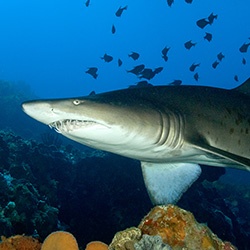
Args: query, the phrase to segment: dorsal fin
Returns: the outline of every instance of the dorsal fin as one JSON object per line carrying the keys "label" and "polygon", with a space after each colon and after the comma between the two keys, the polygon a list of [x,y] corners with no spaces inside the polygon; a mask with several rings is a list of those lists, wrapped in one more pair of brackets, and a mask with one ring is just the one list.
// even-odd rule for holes
{"label": "dorsal fin", "polygon": [[238,91],[247,95],[250,95],[250,79],[249,77],[246,81],[239,86],[233,89],[234,90]]}

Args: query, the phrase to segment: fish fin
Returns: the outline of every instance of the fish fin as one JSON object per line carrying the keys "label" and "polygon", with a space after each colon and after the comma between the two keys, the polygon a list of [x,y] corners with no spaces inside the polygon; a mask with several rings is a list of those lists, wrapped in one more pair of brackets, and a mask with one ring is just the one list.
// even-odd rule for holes
{"label": "fish fin", "polygon": [[238,169],[239,168],[243,170],[247,170],[250,171],[250,159],[228,152],[201,142],[202,143],[193,144],[193,146],[211,154],[216,155],[223,158],[231,160],[233,162],[235,162],[235,167],[236,165]]}
{"label": "fish fin", "polygon": [[178,201],[183,193],[186,191],[199,176],[201,172],[200,166],[196,164],[182,163],[157,163],[141,162],[141,166],[145,184],[150,198],[153,204],[165,204],[174,203]]}
{"label": "fish fin", "polygon": [[239,86],[233,89],[234,90],[235,90],[250,96],[250,78],[249,78]]}

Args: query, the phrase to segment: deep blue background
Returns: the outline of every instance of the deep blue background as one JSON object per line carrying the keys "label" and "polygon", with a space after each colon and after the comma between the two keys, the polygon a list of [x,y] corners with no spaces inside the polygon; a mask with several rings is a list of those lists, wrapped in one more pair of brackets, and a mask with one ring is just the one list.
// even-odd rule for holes
{"label": "deep blue background", "polygon": [[[126,69],[130,69],[136,65],[143,63],[148,67],[156,67],[163,66],[164,70],[151,81],[154,85],[170,83],[175,79],[180,79],[187,84],[197,84],[231,88],[238,85],[250,76],[250,53],[240,53],[239,48],[243,43],[250,42],[250,23],[249,14],[250,4],[249,0],[233,1],[211,0],[194,0],[192,4],[188,4],[183,0],[176,0],[170,8],[165,0],[154,1],[150,0],[124,0],[120,1],[106,0],[90,0],[90,7],[85,7],[85,1],[73,0],[0,0],[0,79],[8,81],[23,82],[29,84],[37,96],[44,98],[74,96],[89,94],[93,90],[99,92],[128,87],[139,80],[134,75],[126,73]],[[202,30],[196,24],[197,20],[208,16],[213,12],[219,18]],[[194,73],[190,72],[189,68],[192,63],[202,63],[197,70],[200,77],[198,84],[193,77]],[[97,81],[85,73],[86,69],[96,65],[99,69]],[[226,57],[215,70],[211,65],[216,59],[216,55],[221,51]],[[170,47],[168,63],[161,58],[161,51],[165,46]],[[198,44],[189,51],[185,49],[183,44],[188,40],[192,40]],[[110,63],[106,63],[99,58],[105,53],[112,55],[115,59]],[[119,7],[128,5],[128,8],[119,19],[115,14]],[[132,51],[136,51],[141,55],[138,61],[134,61],[127,55]],[[213,33],[213,38],[210,43],[204,39],[205,32]],[[118,58],[122,58],[123,64],[119,69],[116,62]],[[111,30],[113,23],[116,28],[116,33],[112,35]],[[239,84],[233,79],[236,74],[239,78]],[[242,64],[243,56],[247,62],[246,66]]]}

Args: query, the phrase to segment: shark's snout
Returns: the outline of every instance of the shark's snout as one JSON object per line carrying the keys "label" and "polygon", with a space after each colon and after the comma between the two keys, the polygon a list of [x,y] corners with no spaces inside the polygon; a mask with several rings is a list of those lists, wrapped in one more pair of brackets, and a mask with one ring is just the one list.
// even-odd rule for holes
{"label": "shark's snout", "polygon": [[22,104],[22,108],[25,113],[31,117],[45,124],[48,124],[55,121],[56,120],[56,116],[54,112],[53,113],[53,109],[49,103],[41,101],[28,101],[23,103]]}

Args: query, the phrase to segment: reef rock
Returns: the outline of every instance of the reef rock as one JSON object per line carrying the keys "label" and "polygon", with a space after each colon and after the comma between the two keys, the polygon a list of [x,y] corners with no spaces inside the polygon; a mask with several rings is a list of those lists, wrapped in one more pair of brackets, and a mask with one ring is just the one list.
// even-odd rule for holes
{"label": "reef rock", "polygon": [[134,250],[134,243],[138,242],[141,237],[141,230],[135,227],[131,227],[123,231],[116,233],[110,245],[109,246],[109,250]]}
{"label": "reef rock", "polygon": [[152,209],[144,218],[141,222],[138,227],[141,231],[144,236],[144,234],[151,235],[158,235],[162,237],[163,242],[171,246],[172,249],[175,250],[187,249],[198,250],[233,250],[238,249],[232,245],[228,242],[224,242],[217,237],[206,225],[198,223],[194,218],[193,214],[176,206],[172,205],[167,206],[157,206]]}
{"label": "reef rock", "polygon": [[153,236],[148,235],[144,234],[142,237],[142,239],[138,242],[134,244],[134,249],[137,250],[171,250],[172,248],[168,245],[164,243],[163,242],[161,237],[157,235]]}

